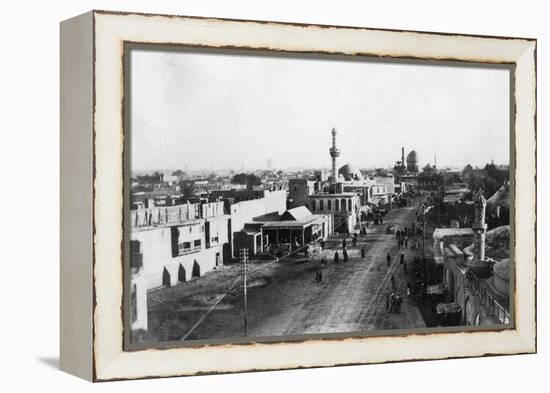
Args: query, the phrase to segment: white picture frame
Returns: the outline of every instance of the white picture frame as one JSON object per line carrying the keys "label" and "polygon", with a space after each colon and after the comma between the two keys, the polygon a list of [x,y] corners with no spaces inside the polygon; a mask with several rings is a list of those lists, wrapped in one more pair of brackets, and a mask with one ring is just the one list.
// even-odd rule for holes
{"label": "white picture frame", "polygon": [[[99,381],[328,366],[527,353],[536,352],[536,42],[532,39],[369,29],[365,28],[307,25],[178,16],[93,11],[63,22],[61,26],[61,292],[61,369],[91,381]],[[124,192],[124,51],[126,43],[275,51],[280,52],[374,57],[391,60],[410,59],[510,65],[513,69],[514,119],[512,141],[514,155],[513,234],[515,268],[514,328],[500,331],[473,331],[367,337],[345,337],[282,342],[243,343],[160,349],[124,350],[123,284],[124,280],[123,220]]]}

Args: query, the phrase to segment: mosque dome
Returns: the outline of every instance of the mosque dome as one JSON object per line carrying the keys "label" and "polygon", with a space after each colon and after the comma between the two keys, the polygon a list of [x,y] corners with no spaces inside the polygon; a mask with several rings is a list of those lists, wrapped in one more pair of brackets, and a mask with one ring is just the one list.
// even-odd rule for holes
{"label": "mosque dome", "polygon": [[363,177],[360,171],[356,169],[353,165],[347,163],[338,170],[338,174],[342,176],[345,180],[349,181],[350,180],[363,180]]}
{"label": "mosque dome", "polygon": [[509,285],[510,269],[510,259],[504,259],[497,262],[493,267],[493,281],[495,289],[501,294],[506,295],[509,293],[510,283]]}
{"label": "mosque dome", "polygon": [[418,159],[417,154],[415,150],[412,150],[407,156],[406,161],[407,165],[407,169],[411,172],[418,172]]}
{"label": "mosque dome", "polygon": [[417,154],[415,150],[412,150],[407,156],[406,160],[407,164],[417,164]]}

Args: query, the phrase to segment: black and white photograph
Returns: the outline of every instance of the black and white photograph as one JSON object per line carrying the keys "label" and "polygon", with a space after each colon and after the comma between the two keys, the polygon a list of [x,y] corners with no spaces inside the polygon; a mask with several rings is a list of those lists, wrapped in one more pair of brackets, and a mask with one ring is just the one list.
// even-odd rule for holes
{"label": "black and white photograph", "polygon": [[388,334],[436,331],[511,328],[513,319],[511,274],[514,268],[510,244],[511,68],[504,66],[390,60],[336,56],[324,56],[134,45],[126,49],[125,73],[126,147],[129,201],[125,230],[129,246],[126,315],[131,344],[150,345],[194,342],[198,340],[273,339],[336,334]]}

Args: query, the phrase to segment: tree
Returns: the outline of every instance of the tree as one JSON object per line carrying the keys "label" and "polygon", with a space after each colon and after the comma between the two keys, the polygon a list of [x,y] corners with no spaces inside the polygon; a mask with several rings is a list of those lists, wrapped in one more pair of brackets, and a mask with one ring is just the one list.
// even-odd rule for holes
{"label": "tree", "polygon": [[462,176],[463,177],[463,181],[467,183],[469,188],[473,191],[481,188],[486,198],[491,197],[509,178],[509,173],[508,168],[501,169],[501,168],[496,167],[493,163],[485,165],[484,169],[473,169],[469,164],[464,168]]}
{"label": "tree", "polygon": [[251,186],[256,186],[261,185],[261,179],[257,176],[253,174],[250,174],[241,173],[234,175],[232,179],[231,180],[231,184],[241,184],[245,185],[249,188],[253,187]]}
{"label": "tree", "polygon": [[464,168],[462,172],[462,177],[465,182],[468,182],[471,178],[474,171],[473,167],[469,164],[467,164]]}
{"label": "tree", "polygon": [[173,176],[181,177],[186,174],[184,173],[186,172],[182,172],[184,171],[178,169],[178,170],[173,171],[171,174]]}
{"label": "tree", "polygon": [[417,178],[418,183],[421,188],[430,189],[437,189],[438,187],[443,185],[443,175],[436,170],[431,166],[428,163],[418,175]]}

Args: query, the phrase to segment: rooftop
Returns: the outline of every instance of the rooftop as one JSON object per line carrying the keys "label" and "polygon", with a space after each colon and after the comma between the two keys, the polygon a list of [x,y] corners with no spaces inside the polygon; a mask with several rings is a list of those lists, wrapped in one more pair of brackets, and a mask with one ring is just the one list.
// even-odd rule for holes
{"label": "rooftop", "polygon": [[434,230],[433,237],[436,238],[442,238],[448,236],[464,236],[473,235],[473,230],[470,228],[437,228]]}

